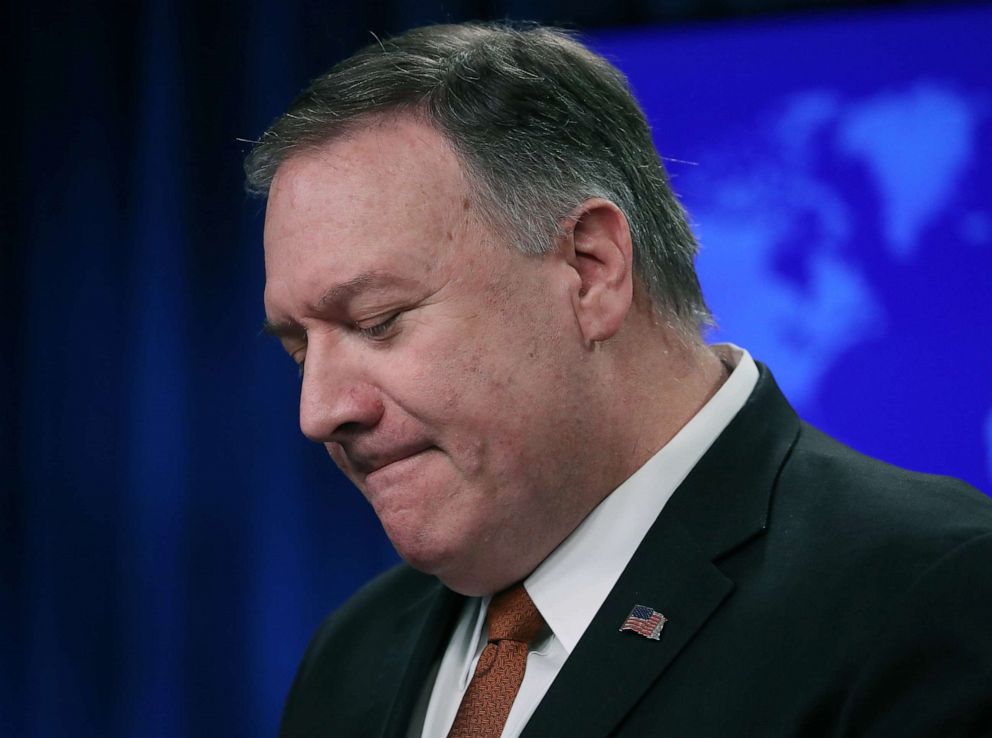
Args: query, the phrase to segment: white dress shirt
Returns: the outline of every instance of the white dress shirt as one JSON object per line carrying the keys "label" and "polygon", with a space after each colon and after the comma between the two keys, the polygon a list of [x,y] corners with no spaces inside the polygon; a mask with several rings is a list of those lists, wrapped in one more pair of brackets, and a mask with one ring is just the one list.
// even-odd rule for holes
{"label": "white dress shirt", "polygon": [[[503,738],[514,738],[519,735],[671,495],[748,399],[758,379],[758,369],[747,351],[727,343],[712,347],[732,372],[717,392],[669,442],[599,504],[567,538],[524,581],[525,588],[549,627],[544,637],[533,644],[527,658],[525,675],[504,727]],[[429,677],[407,734],[424,738],[446,738],[486,642],[485,619],[490,598],[470,598],[465,605],[431,684]]]}

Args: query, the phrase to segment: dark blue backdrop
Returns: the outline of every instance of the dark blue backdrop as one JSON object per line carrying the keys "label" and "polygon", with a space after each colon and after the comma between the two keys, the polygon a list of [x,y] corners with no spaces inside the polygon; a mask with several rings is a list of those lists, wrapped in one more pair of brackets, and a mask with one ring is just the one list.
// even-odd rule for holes
{"label": "dark blue backdrop", "polygon": [[[0,734],[15,736],[272,736],[286,689],[308,636],[321,618],[362,582],[395,560],[368,508],[297,430],[295,369],[274,344],[261,336],[261,205],[242,196],[240,137],[257,135],[305,81],[367,39],[366,29],[387,31],[481,12],[467,3],[329,7],[312,3],[181,3],[153,0],[109,10],[53,3],[40,8],[12,7],[7,13],[13,136],[7,136],[0,285],[8,335],[0,369],[0,485],[0,616]],[[859,79],[856,49],[901,49],[895,17],[883,12],[850,36],[837,23],[809,32],[839,70],[832,98],[796,102],[801,69],[779,84],[798,44],[794,25],[730,24],[650,34],[651,44],[628,34],[602,36],[597,43],[618,57],[647,101],[664,152],[699,166],[674,170],[707,246],[700,268],[716,292],[748,275],[758,282],[747,301],[770,295],[774,304],[748,323],[720,296],[713,299],[726,331],[788,374],[801,405],[837,435],[871,445],[878,429],[864,418],[897,416],[887,448],[912,450],[901,463],[949,471],[989,489],[989,408],[989,180],[959,166],[950,200],[911,235],[919,248],[900,261],[899,243],[870,212],[883,207],[884,163],[850,164],[835,181],[833,147],[843,145],[857,154],[857,131],[885,91],[913,98],[909,78],[849,89],[842,82]],[[989,80],[937,73],[935,87],[963,96],[976,120],[967,161],[989,164]],[[775,191],[740,178],[755,167],[738,149],[756,139],[765,185],[790,170],[804,175]],[[568,20],[551,2],[540,12],[501,4],[498,14]],[[786,199],[791,205],[778,219],[755,224],[745,214]],[[946,304],[933,283],[950,285],[951,308],[900,314],[898,305]],[[905,386],[886,407],[866,403],[881,390],[873,364],[881,364],[883,390]],[[787,131],[811,130],[803,141],[762,136],[777,120]],[[964,20],[975,38],[989,37],[988,12]],[[824,378],[808,367],[812,356],[841,371]],[[854,394],[854,421],[831,410]],[[960,453],[918,455],[938,442]],[[868,212],[859,206],[856,186],[867,187]],[[769,160],[768,153],[788,149],[797,159]],[[754,246],[765,261],[741,263]],[[836,324],[857,339],[838,343]],[[797,201],[781,196],[798,188],[809,195]],[[899,340],[925,350],[898,353]],[[795,315],[816,315],[812,324],[791,322]],[[893,335],[870,327],[900,325]]]}

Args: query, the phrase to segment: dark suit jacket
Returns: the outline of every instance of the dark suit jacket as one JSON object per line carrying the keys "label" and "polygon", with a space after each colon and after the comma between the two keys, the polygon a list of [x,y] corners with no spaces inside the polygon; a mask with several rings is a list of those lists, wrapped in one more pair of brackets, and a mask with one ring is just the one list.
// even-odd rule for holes
{"label": "dark suit jacket", "polygon": [[[992,501],[958,481],[910,473],[861,456],[799,421],[764,367],[757,386],[744,407],[671,498],[530,720],[524,736],[661,736],[665,738],[726,738],[736,736],[992,736]],[[281,736],[402,736],[431,664],[442,652],[463,600],[433,579],[402,565],[373,581],[323,624],[308,649],[286,704]],[[618,629],[635,603],[661,611],[669,619],[658,643]]]}

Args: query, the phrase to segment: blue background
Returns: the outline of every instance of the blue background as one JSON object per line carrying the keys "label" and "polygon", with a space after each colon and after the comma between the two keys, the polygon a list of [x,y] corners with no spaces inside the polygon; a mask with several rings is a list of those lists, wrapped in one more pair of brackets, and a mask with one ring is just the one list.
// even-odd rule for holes
{"label": "blue background", "polygon": [[[369,508],[296,428],[296,370],[274,342],[261,336],[261,204],[242,195],[240,137],[256,136],[307,80],[368,39],[366,32],[465,16],[464,4],[376,12],[358,5],[248,3],[235,13],[222,4],[151,1],[105,11],[66,4],[8,10],[12,136],[6,136],[0,290],[7,340],[0,364],[0,576],[0,736],[261,736],[274,734],[281,704],[306,641],[322,617],[364,581],[396,560]],[[987,491],[992,487],[992,352],[990,345],[992,113],[987,55],[992,16],[987,4],[936,9],[851,11],[594,33],[591,40],[630,74],[704,245],[699,270],[722,329],[714,338],[736,340],[769,364],[805,417],[861,450],[912,468],[958,475]],[[508,7],[511,16],[537,15]]]}

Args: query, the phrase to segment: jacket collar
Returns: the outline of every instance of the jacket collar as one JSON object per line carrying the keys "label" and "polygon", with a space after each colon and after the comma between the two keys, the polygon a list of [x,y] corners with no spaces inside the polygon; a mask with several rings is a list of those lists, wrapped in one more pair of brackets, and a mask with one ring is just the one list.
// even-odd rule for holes
{"label": "jacket collar", "polygon": [[[766,368],[759,364],[760,378],[750,398],[670,499],[523,731],[524,737],[557,734],[605,735],[609,733],[686,646],[731,593],[735,585],[714,563],[763,533],[768,523],[768,512],[775,480],[798,434],[799,421]],[[655,608],[669,619],[658,642],[618,630],[634,605]]]}
{"label": "jacket collar", "polygon": [[362,730],[362,735],[372,735],[384,738],[404,738],[407,734],[410,718],[435,661],[443,650],[465,598],[443,586],[435,579],[423,595],[397,611],[394,618],[393,638],[386,653],[379,656],[384,663],[397,665],[394,678],[385,683],[372,694],[366,713],[369,722]]}

